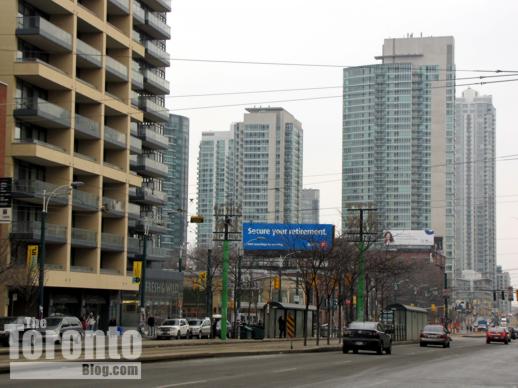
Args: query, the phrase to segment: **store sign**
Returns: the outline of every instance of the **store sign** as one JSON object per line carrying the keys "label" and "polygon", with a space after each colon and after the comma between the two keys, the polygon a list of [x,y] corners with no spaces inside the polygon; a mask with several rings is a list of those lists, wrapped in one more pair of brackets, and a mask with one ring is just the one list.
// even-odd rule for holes
{"label": "store sign", "polygon": [[133,277],[132,282],[138,284],[140,284],[142,273],[142,261],[134,261],[133,264]]}
{"label": "store sign", "polygon": [[37,245],[27,245],[27,263],[29,268],[34,268],[36,267],[38,262],[39,246]]}

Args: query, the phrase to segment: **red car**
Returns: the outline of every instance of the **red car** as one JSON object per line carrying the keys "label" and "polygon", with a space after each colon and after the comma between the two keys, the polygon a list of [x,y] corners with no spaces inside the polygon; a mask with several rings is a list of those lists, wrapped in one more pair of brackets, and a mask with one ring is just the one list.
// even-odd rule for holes
{"label": "red car", "polygon": [[489,344],[492,342],[503,342],[506,346],[509,342],[509,336],[507,331],[502,327],[497,327],[499,326],[495,327],[490,327],[486,333],[486,343]]}

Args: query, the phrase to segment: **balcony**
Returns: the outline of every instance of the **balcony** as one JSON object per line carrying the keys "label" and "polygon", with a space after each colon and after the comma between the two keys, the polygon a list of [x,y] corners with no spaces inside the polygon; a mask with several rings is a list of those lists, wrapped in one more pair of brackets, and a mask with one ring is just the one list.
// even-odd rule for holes
{"label": "balcony", "polygon": [[132,237],[128,237],[127,251],[128,255],[129,256],[133,257],[140,254],[142,252],[140,248],[140,240],[137,238]]}
{"label": "balcony", "polygon": [[[132,219],[136,219],[140,218],[140,205],[128,202],[128,218]],[[133,188],[130,188],[130,193],[132,189]]]}
{"label": "balcony", "polygon": [[[142,203],[149,205],[165,205],[167,201],[167,194],[164,192],[156,190],[146,187],[142,187],[140,188],[130,188],[129,194],[130,200],[135,202]],[[140,210],[139,215],[140,217]]]}
{"label": "balcony", "polygon": [[132,6],[133,24],[138,26],[144,24],[145,22],[145,11],[137,1],[133,0],[132,2]]}
{"label": "balcony", "polygon": [[133,154],[141,154],[142,152],[142,140],[133,136],[130,136],[130,152]]}
{"label": "balcony", "polygon": [[70,267],[70,271],[72,272],[89,273],[94,273],[95,271],[92,267],[75,265],[71,265]]}
{"label": "balcony", "polygon": [[109,15],[115,15],[119,16],[124,15],[129,15],[129,0],[108,0],[107,9],[108,16]]}
{"label": "balcony", "polygon": [[70,112],[50,102],[38,97],[31,98],[24,98],[16,99],[16,105],[13,114],[15,117],[21,121],[37,124],[39,126],[47,128],[62,128],[60,129],[70,128],[71,124],[71,117]]}
{"label": "balcony", "polygon": [[98,122],[76,113],[75,118],[75,132],[74,137],[81,139],[86,139],[95,140],[100,139],[100,127]]}
{"label": "balcony", "polygon": [[168,95],[170,91],[170,84],[166,79],[161,77],[157,74],[153,72],[149,69],[144,69],[144,88],[153,94],[160,95]]}
{"label": "balcony", "polygon": [[160,247],[156,247],[150,246],[149,241],[146,250],[147,253],[146,258],[147,260],[156,261],[167,261],[168,259],[172,259],[173,253],[174,252],[170,249]]}
{"label": "balcony", "polygon": [[171,29],[161,18],[154,14],[146,10],[146,23],[138,27],[141,29],[154,39],[161,40],[166,40],[171,38]]}
{"label": "balcony", "polygon": [[168,167],[164,164],[148,157],[144,155],[130,155],[130,163],[133,159],[134,164],[132,169],[139,174],[147,177],[160,178],[166,178],[168,174]]}
{"label": "balcony", "polygon": [[168,149],[169,141],[167,137],[154,131],[151,127],[141,126],[139,129],[139,137],[142,141],[142,145],[148,148],[155,149],[160,149],[164,150]]}
{"label": "balcony", "polygon": [[[10,238],[15,239],[19,239],[28,242],[40,242],[41,223],[36,221],[31,222],[13,222]],[[46,223],[46,227],[45,240],[47,244],[61,244],[66,243],[67,237],[66,226]]]}
{"label": "balcony", "polygon": [[108,251],[113,251],[120,252],[124,250],[124,236],[116,234],[102,232],[101,235],[101,250]]}
{"label": "balcony", "polygon": [[126,136],[125,134],[105,125],[104,130],[104,145],[106,149],[126,149]]}
{"label": "balcony", "polygon": [[133,136],[137,137],[138,135],[138,123],[136,122],[131,122],[130,125],[130,134]]}
{"label": "balcony", "polygon": [[99,210],[99,197],[93,194],[76,189],[72,191],[72,198],[73,210],[82,211],[92,211],[94,212]]}
{"label": "balcony", "polygon": [[128,82],[128,68],[124,65],[118,61],[111,57],[107,55],[105,58],[106,76],[106,82]]}
{"label": "balcony", "polygon": [[162,12],[170,12],[171,10],[171,0],[141,0],[142,3],[146,5],[150,8],[155,11]]}
{"label": "balcony", "polygon": [[132,30],[132,39],[136,42],[140,44],[143,44],[143,40],[141,35],[138,31],[134,30]]}
{"label": "balcony", "polygon": [[67,3],[60,0],[50,0],[46,1],[36,0],[24,0],[24,2],[30,4],[36,8],[42,10],[45,14],[54,15],[63,15],[71,13],[66,7],[62,6],[61,2],[65,4]]}
{"label": "balcony", "polygon": [[110,218],[120,218],[124,217],[125,213],[124,209],[124,205],[122,201],[117,200],[107,197],[102,197],[102,213],[103,217]]}
{"label": "balcony", "polygon": [[75,226],[72,230],[72,239],[71,243],[73,247],[88,248],[93,248],[97,247],[97,232],[87,229],[75,228]]}
{"label": "balcony", "polygon": [[98,69],[102,67],[102,57],[101,52],[83,41],[77,38],[76,48],[77,54],[76,60],[76,64],[78,68],[98,68]]}
{"label": "balcony", "polygon": [[139,99],[139,107],[144,113],[144,118],[147,120],[157,122],[167,122],[169,118],[169,112],[167,108],[159,105],[153,101],[149,98],[142,96]]}
{"label": "balcony", "polygon": [[157,234],[163,234],[167,232],[167,227],[165,221],[154,217],[148,217],[144,216],[144,217],[139,218],[138,223],[137,221],[136,231],[140,233],[144,233],[147,228],[147,232]]}
{"label": "balcony", "polygon": [[70,52],[72,49],[72,38],[70,34],[49,21],[39,16],[24,16],[18,18],[18,23],[16,31],[16,36],[25,41],[49,53],[61,53]]}
{"label": "balcony", "polygon": [[163,48],[152,41],[148,40],[144,42],[145,52],[145,57],[146,61],[153,65],[157,67],[170,67],[170,55],[165,50],[165,48]]}
{"label": "balcony", "polygon": [[[47,195],[51,192],[59,187],[61,185],[56,185],[44,181],[36,180],[15,180],[13,185],[12,196],[13,198],[27,202],[41,204],[43,199],[43,192],[46,192]],[[64,206],[68,204],[68,195],[67,190],[64,188],[57,191],[51,198],[49,205],[55,205]]]}
{"label": "balcony", "polygon": [[132,81],[132,85],[135,89],[142,90],[144,87],[144,75],[139,71],[135,69],[133,69],[132,72],[132,78],[131,83]]}
{"label": "balcony", "polygon": [[139,101],[140,97],[139,93],[133,90],[131,90],[131,103],[133,106],[138,107],[139,105]]}

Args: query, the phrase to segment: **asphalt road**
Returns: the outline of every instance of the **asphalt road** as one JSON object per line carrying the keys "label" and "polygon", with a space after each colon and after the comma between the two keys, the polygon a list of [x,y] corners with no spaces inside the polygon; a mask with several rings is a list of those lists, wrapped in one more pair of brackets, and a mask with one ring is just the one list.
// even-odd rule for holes
{"label": "asphalt road", "polygon": [[9,381],[9,375],[0,375],[0,387],[76,387],[158,387],[162,388],[175,387],[269,387],[413,387],[425,388],[430,387],[518,387],[518,340],[509,345],[495,344],[485,345],[485,338],[456,338],[449,349],[434,347],[421,348],[417,345],[402,345],[393,347],[393,354],[380,356],[370,352],[365,352],[355,355],[350,353],[346,355],[339,352],[269,355],[152,363],[143,365],[143,379],[139,381],[118,380],[102,381]]}

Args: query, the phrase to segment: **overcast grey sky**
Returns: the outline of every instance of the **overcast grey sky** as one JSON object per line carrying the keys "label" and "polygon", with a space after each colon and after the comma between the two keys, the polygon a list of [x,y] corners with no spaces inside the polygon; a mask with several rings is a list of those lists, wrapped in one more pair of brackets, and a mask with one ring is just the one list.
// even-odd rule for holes
{"label": "overcast grey sky", "polygon": [[[303,0],[173,0],[173,8],[170,18],[173,34],[168,50],[173,58],[357,65],[376,63],[374,56],[380,54],[384,37],[403,37],[408,33],[426,36],[451,35],[455,37],[456,64],[458,69],[491,69],[518,70],[518,34],[516,29],[517,1],[447,0],[424,1],[368,0],[357,2],[338,0],[307,1]],[[276,103],[270,105],[284,107],[302,122],[304,130],[304,187],[321,189],[321,222],[340,225],[342,108],[340,97],[319,100]],[[343,71],[339,68],[315,68],[287,66],[245,65],[174,61],[167,75],[172,82],[172,95],[330,86],[341,86]],[[341,88],[322,90],[207,97],[167,98],[167,105],[173,112],[190,117],[190,175],[189,198],[196,198],[196,171],[198,147],[202,130],[228,130],[231,123],[242,119],[245,106],[207,109],[184,109],[214,105],[249,103],[324,96],[339,96]],[[497,162],[497,262],[507,269],[517,269],[511,272],[514,285],[518,287],[518,161]],[[518,154],[518,137],[516,121],[518,106],[518,82],[473,87],[482,94],[491,94],[497,111],[497,155]],[[479,74],[459,72],[458,77]],[[465,87],[458,87],[458,96]]]}

